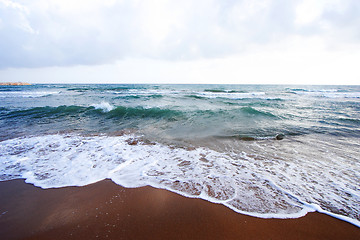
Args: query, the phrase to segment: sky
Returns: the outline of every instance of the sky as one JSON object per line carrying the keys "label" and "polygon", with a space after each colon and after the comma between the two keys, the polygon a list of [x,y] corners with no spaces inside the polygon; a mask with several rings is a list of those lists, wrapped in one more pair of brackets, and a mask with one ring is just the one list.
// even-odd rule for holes
{"label": "sky", "polygon": [[360,0],[180,0],[131,0],[0,0],[0,82],[20,81],[34,83],[179,83],[244,84],[360,84]]}

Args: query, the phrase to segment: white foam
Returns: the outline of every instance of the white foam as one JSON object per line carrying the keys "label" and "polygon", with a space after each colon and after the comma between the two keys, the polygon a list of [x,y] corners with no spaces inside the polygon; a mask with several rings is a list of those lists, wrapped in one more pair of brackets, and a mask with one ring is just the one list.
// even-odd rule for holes
{"label": "white foam", "polygon": [[200,96],[210,98],[221,98],[236,99],[255,98],[267,98],[265,92],[252,92],[246,93],[228,92],[198,92],[197,95]]}
{"label": "white foam", "polygon": [[108,112],[113,110],[114,108],[115,110],[115,107],[107,102],[103,102],[105,101],[101,102],[100,104],[96,104],[90,105],[96,109],[100,109],[104,111],[104,112]]}
{"label": "white foam", "polygon": [[[125,93],[126,95],[135,96],[143,96],[160,95],[167,95],[165,96],[176,95],[182,93],[181,91],[169,90],[164,90],[148,89],[144,90],[138,89],[130,89],[126,92]],[[119,94],[124,94],[124,92],[113,92]]]}
{"label": "white foam", "polygon": [[360,92],[339,92],[335,90],[319,90],[317,91],[302,91],[300,92],[296,91],[295,93],[299,95],[304,95],[316,97],[335,98],[360,98]]}
{"label": "white foam", "polygon": [[4,91],[6,92],[1,92],[0,97],[1,98],[36,98],[41,97],[58,94],[61,92],[59,91]]}
{"label": "white foam", "polygon": [[[293,161],[281,160],[286,152],[302,149],[294,143],[289,149],[285,149],[283,145],[276,145],[280,141],[272,141],[275,145],[265,146],[255,143],[249,143],[251,148],[241,152],[223,153],[205,148],[187,149],[164,145],[158,143],[147,145],[134,135],[112,136],[47,135],[43,136],[6,140],[0,143],[0,180],[23,178],[28,182],[43,188],[53,188],[69,186],[82,186],[108,178],[120,185],[127,187],[139,187],[148,185],[158,188],[166,189],[190,198],[200,198],[227,206],[237,212],[253,216],[267,218],[294,218],[303,216],[308,212],[317,211],[322,212],[349,222],[360,227],[359,221],[350,213],[357,210],[359,197],[358,192],[351,186],[357,186],[359,177],[356,173],[359,166],[351,164],[352,169],[340,169],[348,166],[345,160],[340,163],[336,163],[340,158],[335,159],[333,154],[327,157],[324,163],[314,161],[311,151],[303,154]],[[324,209],[323,201],[330,201],[332,207],[350,211],[348,216],[331,213],[329,209]],[[336,175],[327,175],[335,169],[339,169],[340,173]],[[134,145],[129,144],[129,139],[137,139],[138,144]],[[345,193],[353,193],[352,198],[347,198]],[[267,148],[266,156],[257,153],[264,153],[263,147]],[[321,146],[317,145],[313,151]]]}

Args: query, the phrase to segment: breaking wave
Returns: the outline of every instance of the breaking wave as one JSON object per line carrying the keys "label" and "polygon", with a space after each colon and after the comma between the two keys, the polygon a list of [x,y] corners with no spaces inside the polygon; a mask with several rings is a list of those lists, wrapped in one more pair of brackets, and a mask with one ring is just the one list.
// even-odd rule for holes
{"label": "breaking wave", "polygon": [[[22,178],[27,182],[43,188],[54,188],[70,186],[81,186],[93,183],[107,178],[122,186],[134,188],[148,185],[158,188],[166,189],[191,198],[201,198],[216,203],[222,204],[240,213],[266,218],[291,218],[303,216],[308,212],[315,211],[324,212],[350,222],[355,225],[360,226],[356,213],[357,205],[350,197],[360,200],[356,187],[356,180],[350,181],[347,187],[342,184],[342,178],[347,178],[347,172],[340,178],[332,174],[326,174],[334,171],[327,163],[313,162],[311,156],[304,155],[296,161],[290,161],[282,159],[282,155],[268,152],[265,158],[263,154],[259,153],[243,152],[223,153],[203,147],[193,148],[184,148],[147,141],[140,136],[125,134],[121,136],[83,136],[71,134],[63,135],[58,134],[14,139],[0,142],[0,166],[2,170],[0,174],[0,180],[6,180]],[[300,182],[295,179],[302,178]]]}

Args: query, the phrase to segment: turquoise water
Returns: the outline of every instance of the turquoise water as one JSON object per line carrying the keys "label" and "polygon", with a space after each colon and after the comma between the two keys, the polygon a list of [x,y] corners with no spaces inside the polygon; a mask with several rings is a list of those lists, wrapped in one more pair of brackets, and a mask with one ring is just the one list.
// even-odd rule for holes
{"label": "turquoise water", "polygon": [[189,197],[196,197],[223,204],[238,212],[261,217],[298,217],[315,210],[328,213],[353,223],[359,226],[360,196],[360,86],[212,85],[56,85],[0,86],[0,180],[22,178],[42,188],[84,185],[108,178],[121,185],[132,187],[149,185],[170,190]]}
{"label": "turquoise water", "polygon": [[[56,133],[60,131],[71,131],[79,133],[108,133],[129,128],[156,135],[160,138],[180,138],[184,139],[203,138],[212,136],[219,137],[252,137],[257,138],[272,137],[280,133],[287,135],[320,134],[339,136],[348,136],[359,137],[360,87],[356,86],[325,87],[321,86],[312,87],[241,85],[32,85],[34,86],[6,87],[0,87],[1,99],[0,113],[2,140],[16,136]],[[147,125],[151,125],[154,131],[147,129]]]}

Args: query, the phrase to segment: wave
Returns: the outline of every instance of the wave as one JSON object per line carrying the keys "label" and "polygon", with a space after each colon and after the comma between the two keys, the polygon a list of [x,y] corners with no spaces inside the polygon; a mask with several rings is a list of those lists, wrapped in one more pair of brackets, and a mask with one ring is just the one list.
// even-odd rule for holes
{"label": "wave", "polygon": [[184,96],[188,98],[199,99],[203,99],[201,100],[206,99],[208,98],[202,96],[196,95],[186,95]]}
{"label": "wave", "polygon": [[149,98],[155,98],[153,99],[163,98],[164,96],[160,94],[155,94],[147,96]]}
{"label": "wave", "polygon": [[338,89],[312,89],[296,88],[287,88],[285,89],[290,91],[297,92],[338,92]]}
{"label": "wave", "polygon": [[233,90],[229,90],[213,89],[205,89],[204,92],[219,93],[247,93],[244,91]]}
{"label": "wave", "polygon": [[256,126],[256,122],[250,122],[254,120],[259,120],[272,121],[281,119],[282,118],[270,112],[266,111],[258,110],[254,108],[250,107],[235,107],[237,108],[225,109],[203,110],[187,111],[180,112],[184,119],[188,124],[192,124],[197,123],[204,126],[204,123],[210,124],[214,124],[214,126],[218,126],[218,130],[222,128],[222,122],[232,123],[237,124],[235,123],[240,123],[247,126],[246,128],[251,129]]}
{"label": "wave", "polygon": [[360,124],[360,119],[354,118],[337,118],[339,119],[335,119],[343,122],[353,123],[356,124]]}
{"label": "wave", "polygon": [[264,92],[244,92],[238,91],[240,92],[200,92],[195,95],[208,98],[232,99],[235,99],[233,100],[240,99],[272,99],[274,98],[269,96]]}
{"label": "wave", "polygon": [[111,105],[107,102],[102,102],[99,104],[93,104],[92,106],[96,109],[100,109],[106,112],[107,112],[111,111],[115,109],[115,106]]}
{"label": "wave", "polygon": [[176,117],[181,115],[182,113],[178,111],[174,110],[157,108],[129,107],[119,106],[113,106],[106,102],[103,102],[99,104],[94,104],[89,107],[79,106],[73,105],[73,106],[45,107],[38,107],[22,110],[17,110],[6,113],[2,116],[2,119],[9,118],[23,117],[38,118],[46,118],[64,117],[82,114],[92,115],[96,116],[100,114],[105,116],[109,118],[138,118],[142,119],[147,118],[158,118],[156,119],[164,118],[172,120]]}
{"label": "wave", "polygon": [[61,92],[59,91],[20,91],[4,91],[0,96],[0,98],[37,98],[42,97],[59,94]]}
{"label": "wave", "polygon": [[90,90],[94,90],[93,89],[92,87],[75,87],[71,88],[68,88],[65,90],[70,91],[81,92],[85,92]]}
{"label": "wave", "polygon": [[359,138],[360,131],[354,131],[354,128],[359,130],[360,126],[360,118],[343,117],[339,117],[337,118],[329,118],[323,121],[324,123],[333,127],[334,129],[333,131],[339,134],[339,135],[352,136],[358,136]]}
{"label": "wave", "polygon": [[321,89],[317,90],[299,89],[289,89],[291,93],[299,95],[316,97],[331,98],[360,98],[360,92],[338,91],[340,90],[334,89]]}
{"label": "wave", "polygon": [[[318,211],[334,215],[359,227],[360,221],[356,219],[356,213],[357,201],[345,197],[350,194],[358,200],[359,196],[353,186],[357,186],[356,180],[348,183],[347,188],[342,182],[347,175],[334,176],[334,167],[325,162],[314,161],[312,151],[294,161],[290,159],[282,159],[283,153],[276,147],[273,153],[269,152],[264,155],[263,151],[249,150],[227,154],[202,147],[186,149],[143,140],[141,136],[126,134],[119,136],[85,136],[66,134],[68,135],[50,135],[13,139],[0,142],[0,181],[22,178],[27,182],[43,188],[54,188],[70,186],[82,186],[108,178],[120,185],[127,187],[139,187],[148,185],[158,188],[166,189],[191,198],[199,198],[224,205],[238,212],[254,216],[266,218],[291,218],[303,216],[308,212]],[[301,149],[301,142],[295,142],[294,149]],[[331,175],[321,174],[330,171]],[[290,148],[293,158],[295,152]],[[268,152],[273,148],[267,148]],[[327,202],[330,198],[332,203]],[[296,180],[301,177],[301,181]]]}
{"label": "wave", "polygon": [[126,95],[122,95],[114,97],[114,99],[140,99],[144,97],[140,95],[136,95],[130,94],[132,95],[127,94]]}
{"label": "wave", "polygon": [[182,112],[174,110],[168,109],[163,109],[155,107],[154,108],[150,108],[136,107],[137,108],[119,106],[115,108],[107,114],[107,116],[112,117],[136,118],[158,118],[156,119],[164,118],[169,120],[173,120],[177,117],[182,115]]}
{"label": "wave", "polygon": [[45,117],[49,117],[57,115],[65,115],[69,114],[85,112],[87,108],[79,106],[68,106],[50,107],[46,106],[48,107],[38,107],[22,110],[17,110],[11,111],[4,115],[3,115],[2,119],[7,118],[28,117],[37,118]]}
{"label": "wave", "polygon": [[121,95],[114,98],[117,99],[157,99],[162,98],[165,96],[161,94],[148,94],[150,95],[144,94],[123,94],[125,95]]}
{"label": "wave", "polygon": [[134,88],[130,87],[122,86],[124,87],[117,86],[111,87],[113,86],[103,85],[95,85],[93,86],[84,86],[70,87],[66,89],[69,91],[83,92],[90,91],[97,91],[101,92],[106,91],[127,91]]}
{"label": "wave", "polygon": [[[53,115],[61,114],[88,113],[95,112],[104,114],[111,117],[137,117],[144,118],[148,117],[157,118],[180,116],[186,114],[193,114],[192,111],[181,111],[164,108],[152,107],[153,108],[135,107],[115,106],[110,104],[107,102],[102,102],[99,104],[93,104],[89,107],[72,105],[68,106],[64,105],[56,107],[38,107],[22,110],[15,110],[11,111],[5,108],[1,108],[1,110],[9,112],[3,116],[10,117],[21,117],[25,116],[36,117],[49,117]],[[227,110],[199,110],[195,111],[196,115],[213,116],[217,115],[220,116],[225,113],[236,115],[238,114],[251,117],[264,117],[279,118],[279,117],[269,112],[260,110],[250,107],[243,107]]]}
{"label": "wave", "polygon": [[246,114],[248,115],[255,116],[259,116],[275,118],[279,118],[279,117],[269,112],[257,110],[251,107],[244,107],[240,108],[240,110],[241,112]]}
{"label": "wave", "polygon": [[[229,94],[206,94],[202,93],[186,95],[184,97],[195,99],[199,99],[204,100],[213,99],[215,98],[221,100],[258,100],[258,99],[266,101],[275,101],[279,102],[281,101],[285,101],[285,99],[278,97],[274,97],[268,96],[263,93],[259,92],[260,93],[249,93]],[[236,105],[239,103],[232,103],[228,102],[227,103]]]}

